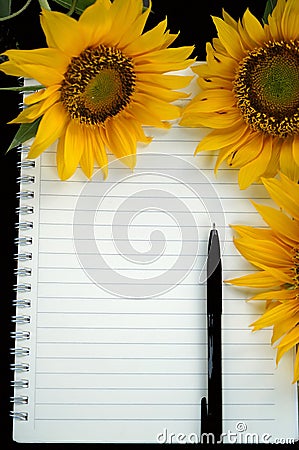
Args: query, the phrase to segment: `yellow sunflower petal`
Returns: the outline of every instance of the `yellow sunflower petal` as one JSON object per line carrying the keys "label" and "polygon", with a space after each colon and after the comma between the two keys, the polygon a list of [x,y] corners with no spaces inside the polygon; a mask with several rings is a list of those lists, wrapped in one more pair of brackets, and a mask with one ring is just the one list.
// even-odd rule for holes
{"label": "yellow sunflower petal", "polygon": [[283,355],[284,354],[299,343],[299,326],[296,326],[288,332],[281,340],[277,347],[277,363],[278,363]]}
{"label": "yellow sunflower petal", "polygon": [[63,74],[57,70],[53,66],[52,68],[45,66],[30,64],[22,64],[22,68],[26,74],[26,76],[34,79],[38,81],[38,82],[46,87],[56,84],[60,83],[63,79]]}
{"label": "yellow sunflower petal", "polygon": [[136,93],[135,98],[135,102],[141,104],[149,111],[155,111],[155,115],[160,118],[164,120],[171,120],[176,119],[180,117],[181,111],[179,107],[173,104],[170,104],[164,101],[157,98],[152,97],[146,93]]}
{"label": "yellow sunflower petal", "polygon": [[255,288],[272,288],[279,285],[278,280],[271,275],[271,274],[264,271],[260,271],[255,273],[246,275],[241,277],[238,277],[233,279],[229,279],[225,280],[225,283],[234,284],[232,285],[241,286],[247,286]]}
{"label": "yellow sunflower petal", "polygon": [[278,233],[281,237],[290,241],[290,245],[291,245],[299,241],[299,224],[287,217],[283,212],[268,206],[258,204],[253,202],[254,206],[262,217],[265,222],[271,227],[274,232]]}
{"label": "yellow sunflower petal", "polygon": [[128,113],[129,114],[124,114],[124,117],[129,125],[132,135],[135,136],[137,141],[145,144],[149,144],[152,140],[152,137],[148,136],[146,136],[143,129],[141,125],[132,115]]}
{"label": "yellow sunflower petal", "polygon": [[221,150],[220,151],[215,164],[214,172],[217,173],[218,170],[220,165],[225,159],[229,159],[230,160],[232,159],[232,155],[236,153],[240,149],[247,144],[248,140],[250,141],[250,130],[247,128],[245,128],[245,131],[239,139],[233,144],[229,145]]}
{"label": "yellow sunflower petal", "polygon": [[59,84],[62,80],[63,76],[56,68],[43,66],[42,65],[26,64],[25,63],[19,64],[14,62],[8,61],[0,64],[0,70],[1,70],[8,75],[16,76],[29,77],[34,79],[38,81],[42,85],[47,87],[53,84]]}
{"label": "yellow sunflower petal", "polygon": [[297,351],[294,365],[294,377],[292,383],[296,383],[299,379],[299,350],[297,347]]}
{"label": "yellow sunflower petal", "polygon": [[283,39],[284,37],[282,30],[282,18],[286,3],[286,0],[278,0],[277,4],[273,10],[272,14],[270,14],[268,18],[269,28],[271,35],[274,39],[279,40]]}
{"label": "yellow sunflower petal", "polygon": [[194,69],[198,75],[202,76],[207,71],[213,74],[220,74],[222,78],[227,78],[233,81],[235,76],[235,72],[238,66],[238,62],[232,58],[226,55],[223,55],[215,51],[210,43],[207,43],[206,48],[207,55],[206,57],[208,65],[199,66],[198,69]]}
{"label": "yellow sunflower petal", "polygon": [[80,160],[85,147],[84,138],[85,138],[84,127],[74,121],[70,121],[66,127],[64,139],[63,151],[61,151],[64,165],[64,169],[62,179],[66,179],[72,176],[78,166]]}
{"label": "yellow sunflower petal", "polygon": [[281,145],[279,145],[275,139],[272,139],[272,155],[267,167],[264,173],[263,174],[263,178],[271,178],[276,176],[276,175],[279,171],[279,167],[280,151]]}
{"label": "yellow sunflower petal", "polygon": [[257,43],[254,41],[252,39],[249,35],[246,28],[243,25],[242,21],[239,18],[238,25],[238,33],[240,34],[240,38],[243,46],[244,48],[250,50],[256,46],[257,46]]}
{"label": "yellow sunflower petal", "polygon": [[39,48],[41,49],[27,50],[7,50],[4,54],[12,61],[22,67],[24,65],[32,65],[45,66],[51,69],[53,68],[53,61],[55,61],[55,70],[63,75],[65,72],[67,67],[70,62],[70,58],[66,55],[57,49],[53,48]]}
{"label": "yellow sunflower petal", "polygon": [[31,105],[42,101],[46,99],[56,92],[60,89],[60,85],[52,85],[46,89],[42,89],[30,95],[25,97],[24,101],[25,105]]}
{"label": "yellow sunflower petal", "polygon": [[209,77],[203,77],[205,78],[198,77],[197,80],[198,85],[204,90],[213,89],[222,89],[230,90],[232,87],[232,82],[229,80],[224,79],[216,76],[211,76]]}
{"label": "yellow sunflower petal", "polygon": [[140,73],[147,73],[160,74],[171,71],[178,70],[182,70],[188,68],[191,62],[191,64],[195,61],[191,59],[184,61],[172,62],[167,60],[161,61],[157,63],[151,62],[139,62],[135,67],[135,71],[138,77]]}
{"label": "yellow sunflower petal", "polygon": [[216,161],[214,171],[216,175],[220,165],[225,159],[230,158],[232,154],[233,154],[245,145],[250,137],[250,132],[247,127],[244,133],[235,143],[223,148],[219,153]]}
{"label": "yellow sunflower petal", "polygon": [[114,45],[119,44],[121,37],[128,33],[130,27],[142,12],[143,5],[142,1],[130,0],[114,0],[110,8],[110,13],[113,24],[112,40],[110,40],[108,36],[109,44]]}
{"label": "yellow sunflower petal", "polygon": [[290,290],[285,289],[281,290],[277,290],[265,292],[262,292],[252,297],[251,300],[279,300],[280,302],[297,299],[296,298],[296,292],[294,289]]}
{"label": "yellow sunflower petal", "polygon": [[284,141],[281,147],[280,158],[280,168],[281,172],[288,176],[291,179],[295,181],[299,181],[299,167],[295,162],[293,156],[293,140],[294,139],[290,138]]}
{"label": "yellow sunflower petal", "polygon": [[295,137],[294,135],[292,146],[292,155],[295,163],[299,168],[299,137],[297,134]]}
{"label": "yellow sunflower petal", "polygon": [[222,89],[215,89],[202,92],[195,97],[193,102],[186,108],[186,114],[191,113],[208,113],[225,110],[234,106],[235,102],[235,98],[232,92],[228,90]]}
{"label": "yellow sunflower petal", "polygon": [[110,0],[103,0],[101,1],[97,1],[89,7],[84,10],[79,19],[80,25],[86,36],[87,41],[89,46],[98,45],[105,37],[110,30],[112,25],[112,19],[111,15],[109,11],[111,6]]}
{"label": "yellow sunflower petal", "polygon": [[222,55],[227,56],[227,52],[225,48],[219,38],[214,38],[216,37],[212,38],[212,46],[216,52],[221,54]]}
{"label": "yellow sunflower petal", "polygon": [[185,98],[188,97],[188,94],[171,90],[168,88],[163,88],[159,86],[156,86],[146,81],[144,82],[139,82],[138,85],[138,91],[151,96],[167,102],[172,102],[177,100],[181,98]]}
{"label": "yellow sunflower petal", "polygon": [[288,0],[286,4],[284,9],[283,14],[281,21],[281,27],[285,38],[290,40],[291,39],[293,40],[298,39],[299,33],[299,4],[297,0]]}
{"label": "yellow sunflower petal", "polygon": [[237,109],[229,109],[221,111],[217,111],[207,114],[202,114],[198,113],[194,114],[193,112],[185,112],[183,117],[179,125],[186,126],[193,126],[197,123],[199,127],[202,123],[206,127],[219,129],[230,128],[234,125],[236,121],[240,119],[240,115]]}
{"label": "yellow sunflower petal", "polygon": [[161,47],[161,42],[163,42],[164,37],[163,37],[166,30],[167,24],[166,18],[165,20],[160,22],[160,23],[150,30],[138,37],[138,39],[133,40],[125,46],[125,50],[130,54],[134,54],[136,56],[141,55],[150,51],[153,51]]}
{"label": "yellow sunflower petal", "polygon": [[[124,49],[125,52],[129,54],[139,54],[143,46],[140,40],[138,40],[142,38],[143,34],[142,35],[147,19],[151,12],[151,7],[149,7],[131,24],[130,30],[122,36],[119,43],[120,47]],[[159,43],[156,39],[156,46],[150,47],[151,51],[164,45],[163,44],[167,39],[166,32],[162,39]],[[175,40],[176,36],[172,39]],[[170,45],[170,42],[167,44]]]}
{"label": "yellow sunflower petal", "polygon": [[28,75],[24,69],[19,65],[13,62],[9,61],[6,61],[0,64],[0,70],[6,74],[7,75],[21,77],[27,77]]}
{"label": "yellow sunflower petal", "polygon": [[234,126],[229,129],[225,130],[219,129],[221,130],[215,130],[208,134],[198,145],[196,149],[195,153],[198,153],[199,151],[220,149],[234,144],[238,142],[247,130],[244,125],[242,120],[239,120]]}
{"label": "yellow sunflower petal", "polygon": [[69,168],[66,164],[64,156],[65,140],[65,132],[59,139],[57,145],[56,158],[57,170],[59,178],[64,181],[71,177],[74,173],[69,170]]}
{"label": "yellow sunflower petal", "polygon": [[273,179],[262,179],[264,185],[272,198],[278,206],[282,208],[290,214],[294,218],[299,221],[299,206],[297,200],[299,196],[299,185],[291,180],[287,177],[281,173],[281,180]]}
{"label": "yellow sunflower petal", "polygon": [[256,263],[256,264],[260,269],[271,272],[271,275],[278,280],[280,284],[282,284],[293,285],[294,281],[293,277],[293,273],[291,267],[289,268],[283,268],[281,267],[277,268],[273,266],[268,267],[270,266],[269,265],[266,261],[263,265],[263,263]]}
{"label": "yellow sunflower petal", "polygon": [[173,90],[181,89],[188,86],[192,80],[193,76],[170,75],[162,74],[150,74],[150,78],[148,73],[138,73],[138,82],[152,84],[150,85],[157,86],[164,89],[175,89]]}
{"label": "yellow sunflower petal", "polygon": [[17,117],[10,121],[9,124],[24,123],[31,123],[41,116],[41,112],[40,114],[42,104],[35,104],[33,105],[25,108],[19,113]]}
{"label": "yellow sunflower petal", "polygon": [[280,322],[275,324],[273,328],[273,332],[271,341],[272,345],[276,342],[286,333],[290,330],[298,323],[299,317],[299,312],[296,312],[295,314],[288,316],[289,315],[282,317]]}
{"label": "yellow sunflower petal", "polygon": [[39,125],[36,136],[28,154],[28,158],[36,158],[54,142],[60,137],[63,132],[66,123],[68,119],[64,109],[60,103],[56,103],[45,112]]}
{"label": "yellow sunflower petal", "polygon": [[250,238],[259,240],[259,239],[272,241],[274,239],[274,235],[272,231],[272,230],[264,228],[255,227],[243,225],[242,226],[238,225],[230,225],[232,229],[238,233],[241,237],[250,237]]}
{"label": "yellow sunflower petal", "polygon": [[230,25],[226,23],[221,19],[217,17],[212,17],[212,18],[217,30],[219,38],[229,54],[235,59],[239,61],[245,56],[244,48],[242,46],[238,32]]}
{"label": "yellow sunflower petal", "polygon": [[223,19],[226,23],[232,27],[237,30],[238,28],[237,21],[232,17],[224,10],[222,10],[222,13]]}
{"label": "yellow sunflower petal", "polygon": [[238,177],[240,189],[245,189],[251,184],[256,181],[258,181],[265,171],[271,159],[272,153],[272,140],[266,138],[263,143],[263,147],[261,151],[258,156],[247,164],[240,168],[239,173],[239,179]]}
{"label": "yellow sunflower petal", "polygon": [[246,237],[248,238],[235,238],[234,241],[235,245],[242,255],[248,260],[259,267],[263,267],[267,266],[273,268],[292,267],[293,261],[291,256],[281,245],[276,242],[269,241],[265,240],[256,240]]}
{"label": "yellow sunflower petal", "polygon": [[265,32],[263,27],[257,18],[247,9],[243,16],[243,25],[247,32],[249,36],[255,43],[259,45],[263,45],[266,40],[266,37]]}
{"label": "yellow sunflower petal", "polygon": [[[163,71],[175,70],[179,70],[177,64],[181,64],[181,62],[188,58],[192,52],[194,48],[190,46],[183,46],[185,47],[173,48],[166,48],[161,50],[157,50],[150,52],[144,53],[138,56],[134,56],[134,61],[136,65],[136,72],[139,65],[154,64],[163,67],[163,63],[167,69]],[[172,69],[170,68],[173,63]]]}
{"label": "yellow sunflower petal", "polygon": [[[41,25],[46,37],[48,46],[51,47],[57,48],[70,57],[77,56],[81,53],[82,50],[86,48],[89,44],[85,33],[83,32],[79,22],[67,15],[56,11],[50,11],[43,9],[41,16]],[[77,39],[79,35],[81,39]]]}
{"label": "yellow sunflower petal", "polygon": [[55,103],[59,101],[60,97],[60,93],[56,90],[51,95],[47,97],[42,101],[27,108],[26,108],[13,120],[9,123],[29,123],[35,120],[42,115]]}
{"label": "yellow sunflower petal", "polygon": [[98,165],[101,169],[104,177],[104,179],[106,179],[108,175],[108,160],[106,151],[103,138],[102,135],[100,127],[96,132],[91,135],[91,137],[94,143],[93,150],[95,159],[96,159]]}
{"label": "yellow sunflower petal", "polygon": [[161,120],[159,115],[154,113],[155,112],[149,111],[146,107],[146,106],[139,102],[135,101],[134,104],[134,110],[131,111],[132,118],[133,116],[136,121],[136,119],[145,125],[152,126],[159,128],[163,128],[167,129],[171,127],[170,123],[165,121]]}
{"label": "yellow sunflower petal", "polygon": [[262,150],[263,145],[263,141],[259,135],[256,133],[250,137],[239,147],[237,151],[234,152],[232,157],[228,159],[228,165],[233,168],[237,167],[244,166],[252,161],[256,159]]}
{"label": "yellow sunflower petal", "polygon": [[84,137],[82,144],[84,145],[81,157],[79,161],[80,165],[80,166],[85,174],[89,179],[92,177],[94,165],[94,157],[93,146],[94,142],[92,137],[93,133],[87,128],[82,128],[82,132]]}
{"label": "yellow sunflower petal", "polygon": [[281,303],[277,306],[268,310],[257,320],[250,325],[256,330],[266,327],[271,326],[276,323],[281,321],[281,318],[295,314],[298,308],[296,301],[290,301],[285,303]]}
{"label": "yellow sunflower petal", "polygon": [[107,126],[104,131],[105,131],[106,141],[106,145],[113,153],[117,158],[120,158],[123,163],[131,169],[135,168],[136,162],[136,138],[131,132],[129,121],[123,119],[118,121],[112,126]]}
{"label": "yellow sunflower petal", "polygon": [[218,154],[214,169],[214,172],[216,175],[220,166],[234,151],[230,145],[228,145],[220,150]]}

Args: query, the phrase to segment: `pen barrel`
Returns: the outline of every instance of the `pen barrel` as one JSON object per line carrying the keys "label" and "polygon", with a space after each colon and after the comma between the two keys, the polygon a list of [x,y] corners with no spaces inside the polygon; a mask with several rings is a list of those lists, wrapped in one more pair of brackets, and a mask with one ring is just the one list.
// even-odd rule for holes
{"label": "pen barrel", "polygon": [[208,326],[208,400],[208,408],[209,416],[213,417],[213,422],[212,426],[214,431],[215,439],[219,441],[222,430],[222,350],[221,327],[221,314],[214,314],[207,314]]}
{"label": "pen barrel", "polygon": [[222,307],[222,269],[220,247],[218,231],[214,228],[210,231],[208,247],[207,270],[207,315],[208,359],[208,426],[209,430],[214,436],[214,442],[220,441],[222,430],[222,341],[221,337],[222,331],[221,321]]}
{"label": "pen barrel", "polygon": [[218,235],[217,230],[213,229],[210,234],[209,241],[208,249],[207,268],[207,314],[213,313],[217,314],[221,314],[222,310],[222,268],[219,239]]}

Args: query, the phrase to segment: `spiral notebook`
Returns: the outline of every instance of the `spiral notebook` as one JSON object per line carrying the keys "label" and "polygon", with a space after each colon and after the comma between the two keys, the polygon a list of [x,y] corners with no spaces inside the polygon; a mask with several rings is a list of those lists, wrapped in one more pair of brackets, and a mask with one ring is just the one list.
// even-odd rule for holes
{"label": "spiral notebook", "polygon": [[[20,173],[18,259],[16,297],[14,362],[13,439],[19,442],[141,443],[198,442],[200,430],[200,400],[207,392],[206,293],[206,271],[207,241],[210,228],[214,222],[220,234],[224,280],[253,271],[253,267],[240,256],[233,245],[230,224],[264,225],[249,199],[266,204],[270,203],[263,186],[257,184],[242,192],[237,186],[237,172],[223,165],[216,176],[213,171],[216,155],[205,153],[193,157],[196,144],[209,130],[181,128],[175,121],[171,130],[145,129],[154,138],[150,145],[138,148],[137,167],[132,171],[109,155],[109,178],[104,182],[99,171],[89,182],[79,170],[70,180],[63,182],[57,179],[54,145],[35,161],[26,159],[27,146],[21,149]],[[277,369],[275,362],[276,352],[270,345],[271,329],[253,333],[249,326],[263,311],[264,303],[244,301],[253,294],[250,290],[223,285],[223,429],[233,442],[277,442],[280,438],[291,441],[298,437],[297,390],[293,383],[293,354],[285,355]],[[195,81],[187,90],[196,92]]]}

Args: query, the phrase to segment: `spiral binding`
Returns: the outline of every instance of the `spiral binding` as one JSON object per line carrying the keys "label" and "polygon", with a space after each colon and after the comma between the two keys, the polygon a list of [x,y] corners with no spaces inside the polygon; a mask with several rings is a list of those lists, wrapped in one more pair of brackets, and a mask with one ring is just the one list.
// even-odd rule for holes
{"label": "spiral binding", "polygon": [[22,252],[24,253],[19,253],[14,255],[14,259],[18,261],[25,261],[32,260],[32,253],[30,252]]}
{"label": "spiral binding", "polygon": [[33,229],[33,222],[31,221],[24,221],[22,222],[17,222],[15,225],[16,229],[24,231],[27,230]]}
{"label": "spiral binding", "polygon": [[15,397],[10,397],[10,402],[16,404],[28,404],[28,396],[13,396]]}
{"label": "spiral binding", "polygon": [[17,307],[18,308],[24,308],[31,307],[31,300],[29,299],[14,299],[13,302],[13,306]]}
{"label": "spiral binding", "polygon": [[34,212],[34,208],[32,206],[24,205],[26,206],[17,207],[17,213],[22,216],[24,215],[33,214]]}
{"label": "spiral binding", "polygon": [[11,417],[18,420],[24,421],[28,421],[28,413],[26,412],[17,412],[11,411],[10,414]]}
{"label": "spiral binding", "polygon": [[[30,219],[30,215],[34,214],[34,206],[32,203],[35,195],[34,190],[35,176],[31,173],[35,166],[35,162],[26,158],[30,147],[23,146],[17,149],[21,160],[16,164],[21,173],[17,178],[17,182],[20,187],[17,197],[19,201],[19,206],[15,209],[20,220],[14,225],[18,231],[18,236],[14,241],[19,251],[13,256],[17,263],[17,267],[14,272],[17,281],[13,288],[16,293],[16,297],[13,301],[13,305],[16,309],[16,314],[11,317],[11,322],[16,326],[15,330],[10,333],[10,337],[14,342],[14,346],[10,348],[10,353],[14,358],[14,362],[10,364],[10,368],[15,374],[14,378],[11,382],[11,386],[14,390],[14,395],[10,398],[10,402],[14,405],[14,409],[10,412],[10,416],[15,420],[24,421],[28,421],[29,414],[25,409],[18,410],[18,408],[29,404],[29,398],[25,390],[29,388],[29,380],[25,374],[30,372],[30,364],[25,360],[30,354],[30,345],[23,345],[30,341],[30,332],[27,328],[31,320],[30,314],[22,314],[21,310],[25,311],[30,310],[31,304],[31,299],[22,295],[31,293],[31,285],[30,278],[32,275],[32,269],[29,264],[32,260],[32,253],[29,249],[33,242],[33,238],[30,234],[34,227],[34,223]],[[26,376],[22,379],[22,374]]]}
{"label": "spiral binding", "polygon": [[12,363],[11,365],[10,363],[10,368],[12,371],[19,372],[28,372],[29,370],[29,364],[23,363]]}
{"label": "spiral binding", "polygon": [[10,353],[11,355],[20,356],[29,356],[30,352],[30,349],[27,347],[13,347],[10,349]]}

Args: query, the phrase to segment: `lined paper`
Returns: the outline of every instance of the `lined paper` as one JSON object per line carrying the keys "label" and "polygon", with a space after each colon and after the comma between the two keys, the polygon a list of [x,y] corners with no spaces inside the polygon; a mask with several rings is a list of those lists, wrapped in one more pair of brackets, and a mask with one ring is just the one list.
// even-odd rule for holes
{"label": "lined paper", "polygon": [[[88,182],[79,170],[70,180],[63,182],[57,179],[54,146],[48,149],[36,162],[36,168],[23,171],[36,177],[33,222],[33,231],[31,291],[26,297],[31,299],[31,324],[30,356],[21,360],[30,362],[28,397],[29,422],[15,422],[14,437],[19,442],[176,442],[180,434],[194,442],[200,431],[200,399],[207,394],[206,291],[205,276],[208,235],[214,221],[220,234],[224,280],[252,272],[254,268],[238,254],[232,242],[231,224],[264,225],[249,199],[265,204],[271,204],[264,187],[257,184],[242,192],[238,187],[236,171],[223,166],[215,177],[213,169],[217,155],[205,153],[193,157],[196,144],[209,130],[182,128],[176,122],[169,131],[146,128],[146,134],[153,136],[152,144],[138,149],[137,166],[133,172],[109,155],[109,178],[103,182],[100,171]],[[270,347],[271,329],[252,333],[249,326],[263,311],[264,303],[245,301],[254,291],[223,285],[223,361],[224,433],[235,433],[241,443],[245,433],[256,433],[260,440],[265,433],[271,434],[271,442],[280,438],[293,438],[297,436],[297,411],[295,386],[291,385],[293,370],[292,354],[285,355],[278,369],[275,363],[275,351]],[[28,325],[19,325],[20,329],[28,329]],[[23,404],[15,409],[23,410]]]}

